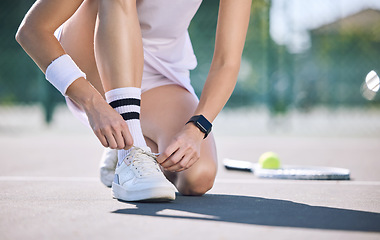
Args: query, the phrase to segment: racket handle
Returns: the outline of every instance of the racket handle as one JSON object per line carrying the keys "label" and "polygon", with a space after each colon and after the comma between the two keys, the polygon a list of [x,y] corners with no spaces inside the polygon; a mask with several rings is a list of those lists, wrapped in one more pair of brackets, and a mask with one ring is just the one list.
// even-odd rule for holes
{"label": "racket handle", "polygon": [[251,162],[243,161],[238,160],[224,159],[223,163],[225,168],[228,170],[233,170],[240,171],[251,172],[255,171],[253,169],[253,165]]}

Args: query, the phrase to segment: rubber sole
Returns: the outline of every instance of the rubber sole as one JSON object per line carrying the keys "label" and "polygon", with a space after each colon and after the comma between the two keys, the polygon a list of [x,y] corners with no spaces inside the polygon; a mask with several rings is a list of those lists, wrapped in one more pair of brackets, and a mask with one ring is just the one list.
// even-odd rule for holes
{"label": "rubber sole", "polygon": [[146,189],[137,191],[129,191],[120,185],[116,183],[112,182],[112,191],[114,198],[120,200],[129,202],[130,201],[153,202],[166,202],[175,200],[175,192],[173,188],[169,187],[158,187],[150,189]]}

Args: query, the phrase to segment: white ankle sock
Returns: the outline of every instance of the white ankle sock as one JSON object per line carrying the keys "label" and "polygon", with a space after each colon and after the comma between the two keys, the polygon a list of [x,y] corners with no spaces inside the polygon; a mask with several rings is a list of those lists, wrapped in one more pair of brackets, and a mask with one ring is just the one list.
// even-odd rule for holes
{"label": "white ankle sock", "polygon": [[[141,88],[129,87],[124,88],[119,88],[111,90],[105,93],[106,100],[123,118],[126,122],[134,142],[134,146],[141,147],[147,147],[142,131],[140,121],[140,112],[141,92]],[[130,151],[131,150],[118,150],[118,160],[119,166]]]}

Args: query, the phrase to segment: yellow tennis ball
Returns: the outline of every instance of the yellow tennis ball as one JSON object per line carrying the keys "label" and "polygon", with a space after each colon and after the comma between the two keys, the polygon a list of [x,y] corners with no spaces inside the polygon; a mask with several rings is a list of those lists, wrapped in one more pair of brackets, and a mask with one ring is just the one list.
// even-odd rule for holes
{"label": "yellow tennis ball", "polygon": [[261,168],[266,169],[278,169],[281,167],[281,163],[279,159],[278,155],[272,152],[266,152],[262,154],[259,159],[259,164]]}

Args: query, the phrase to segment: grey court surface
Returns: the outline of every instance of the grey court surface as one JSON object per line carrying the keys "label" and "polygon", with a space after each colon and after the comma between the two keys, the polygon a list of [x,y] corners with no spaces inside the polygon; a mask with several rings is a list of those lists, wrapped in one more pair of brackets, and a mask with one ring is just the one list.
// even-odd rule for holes
{"label": "grey court surface", "polygon": [[[169,203],[125,203],[112,199],[110,190],[102,185],[98,179],[98,161],[102,151],[100,145],[90,131],[77,125],[70,117],[62,119],[71,123],[54,125],[50,128],[38,127],[20,131],[13,128],[1,128],[0,136],[0,239],[380,239],[380,137],[372,136],[317,136],[282,134],[229,134],[225,129],[215,128],[219,159],[232,158],[255,161],[262,152],[270,150],[279,153],[284,164],[297,164],[342,167],[351,169],[352,181],[303,181],[259,179],[248,173],[230,172],[220,166],[214,189],[202,197],[186,197],[178,195],[176,201]],[[227,115],[218,120],[221,126],[229,121]]]}

